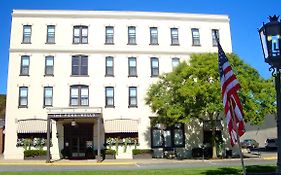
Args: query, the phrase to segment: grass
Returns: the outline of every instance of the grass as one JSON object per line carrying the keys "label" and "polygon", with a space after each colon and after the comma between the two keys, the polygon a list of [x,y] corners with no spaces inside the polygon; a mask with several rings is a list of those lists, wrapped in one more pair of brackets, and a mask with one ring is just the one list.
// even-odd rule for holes
{"label": "grass", "polygon": [[[51,171],[45,172],[2,172],[1,175],[62,175],[60,174],[69,175],[160,175],[158,174],[165,175],[219,175],[241,175],[242,171],[241,167],[203,167],[199,168],[186,168],[172,169],[150,170],[105,170],[83,171],[67,171],[49,172]],[[262,166],[258,165],[254,165],[252,166],[247,166],[247,172],[259,172],[257,173],[266,172],[274,172],[276,167],[277,166],[269,165],[264,165]]]}

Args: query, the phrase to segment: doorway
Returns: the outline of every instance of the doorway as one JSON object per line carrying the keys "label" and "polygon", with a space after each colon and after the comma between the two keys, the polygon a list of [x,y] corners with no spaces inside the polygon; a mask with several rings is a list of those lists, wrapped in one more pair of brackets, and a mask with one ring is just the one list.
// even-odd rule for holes
{"label": "doorway", "polygon": [[65,124],[64,127],[64,149],[67,153],[69,158],[72,159],[83,159],[94,158],[93,143],[93,124],[84,123],[80,123],[75,126],[71,126],[70,124]]}

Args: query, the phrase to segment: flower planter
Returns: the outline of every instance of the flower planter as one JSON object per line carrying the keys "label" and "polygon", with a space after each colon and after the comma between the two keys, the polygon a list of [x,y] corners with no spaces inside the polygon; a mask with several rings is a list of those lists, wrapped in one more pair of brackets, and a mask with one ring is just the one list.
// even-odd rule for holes
{"label": "flower planter", "polygon": [[114,155],[106,154],[105,157],[105,159],[116,159],[116,156]]}

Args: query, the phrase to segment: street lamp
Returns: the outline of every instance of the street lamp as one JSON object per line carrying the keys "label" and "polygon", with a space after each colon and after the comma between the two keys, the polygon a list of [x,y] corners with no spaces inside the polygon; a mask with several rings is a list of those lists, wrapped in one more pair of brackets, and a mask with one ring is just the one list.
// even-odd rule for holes
{"label": "street lamp", "polygon": [[269,64],[271,66],[268,70],[272,71],[272,76],[275,77],[276,98],[277,104],[277,139],[278,149],[277,170],[277,175],[281,175],[281,107],[280,80],[281,58],[281,47],[280,49],[281,43],[281,23],[278,18],[280,17],[275,15],[273,16],[269,16],[269,18],[270,22],[266,23],[267,24],[263,23],[263,26],[258,30],[260,37],[262,47],[265,60],[265,62]]}

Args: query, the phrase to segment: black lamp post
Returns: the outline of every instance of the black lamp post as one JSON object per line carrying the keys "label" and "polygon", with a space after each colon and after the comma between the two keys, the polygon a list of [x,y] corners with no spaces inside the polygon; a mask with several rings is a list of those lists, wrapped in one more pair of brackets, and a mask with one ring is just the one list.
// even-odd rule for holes
{"label": "black lamp post", "polygon": [[275,77],[276,98],[277,104],[277,139],[278,149],[277,170],[277,175],[281,175],[281,105],[280,80],[281,58],[281,23],[278,18],[280,17],[275,15],[273,16],[269,16],[269,18],[270,22],[266,23],[267,24],[263,23],[263,26],[258,30],[260,37],[262,47],[265,60],[265,62],[269,64],[271,66],[268,70],[272,71],[272,76]]}

